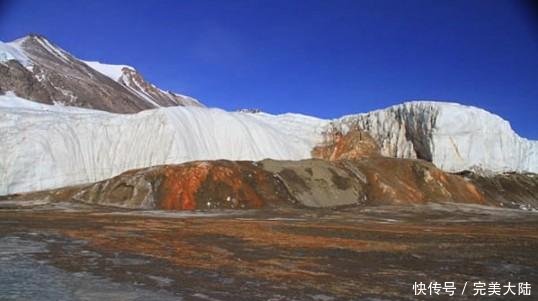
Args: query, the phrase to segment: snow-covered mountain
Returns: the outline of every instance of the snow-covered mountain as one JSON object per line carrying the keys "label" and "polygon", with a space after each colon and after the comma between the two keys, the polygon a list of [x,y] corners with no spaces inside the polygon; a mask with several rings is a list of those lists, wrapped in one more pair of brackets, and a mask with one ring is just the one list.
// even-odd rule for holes
{"label": "snow-covered mountain", "polygon": [[155,107],[178,106],[202,106],[199,101],[189,96],[183,95],[168,91],[164,91],[152,84],[145,81],[139,72],[133,67],[125,65],[117,65],[105,64],[93,61],[83,61],[89,66],[117,82],[137,96],[151,104]]}
{"label": "snow-covered mountain", "polygon": [[176,107],[160,108],[127,115],[70,107],[54,106],[27,101],[8,93],[0,98],[0,195],[59,187],[102,180],[131,169],[163,164],[212,159],[259,160],[266,158],[292,160],[310,158],[312,149],[325,140],[327,131],[337,129],[344,133],[357,125],[369,133],[379,143],[383,155],[405,158],[425,158],[446,171],[458,171],[478,168],[495,172],[510,171],[538,172],[538,142],[524,139],[514,133],[507,122],[496,116],[480,109],[450,103],[412,102],[369,113],[349,116],[334,120],[325,120],[297,114],[272,115],[264,113],[227,112],[222,110],[196,107]]}
{"label": "snow-covered mountain", "polygon": [[89,108],[119,113],[132,113],[147,109],[170,106],[203,106],[195,99],[184,95],[162,90],[144,80],[141,74],[132,67],[123,65],[111,65],[80,60],[42,36],[36,35],[30,35],[9,43],[0,43],[0,94],[11,91],[20,96],[37,102]]}

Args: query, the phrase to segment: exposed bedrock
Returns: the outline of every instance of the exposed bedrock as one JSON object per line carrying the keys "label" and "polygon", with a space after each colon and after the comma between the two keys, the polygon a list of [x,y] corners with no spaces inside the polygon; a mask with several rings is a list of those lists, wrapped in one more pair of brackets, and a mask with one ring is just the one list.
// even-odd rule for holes
{"label": "exposed bedrock", "polygon": [[490,176],[484,176],[469,172],[459,173],[480,188],[483,192],[486,199],[493,201],[495,205],[512,208],[528,209],[538,209],[538,174],[528,173],[523,174],[515,173],[510,173],[498,174]]}
{"label": "exposed bedrock", "polygon": [[134,209],[149,209],[182,210],[224,208],[237,209],[283,207],[307,207],[316,208],[361,205],[396,205],[419,204],[431,202],[457,202],[527,209],[538,208],[538,177],[533,174],[506,174],[488,178],[469,173],[461,175],[446,173],[425,161],[375,156],[358,160],[346,160],[330,161],[314,159],[295,161],[264,160],[259,162],[245,161],[198,161],[175,165],[166,165],[128,171],[110,179],[91,184],[3,197],[0,200],[37,200],[48,202],[64,201]]}
{"label": "exposed bedrock", "polygon": [[[16,60],[11,60],[0,65],[0,94],[4,94],[8,91],[17,91],[18,94],[29,99],[34,99],[38,102],[53,104],[51,91],[51,86],[44,82],[40,82],[34,75],[34,74],[27,69]],[[33,69],[37,71],[39,68],[37,66]]]}
{"label": "exposed bedrock", "polygon": [[[0,43],[0,95],[10,90],[20,97],[37,102],[87,108],[119,113],[133,113],[158,107],[177,106],[202,106],[199,102],[190,97],[162,90],[145,80],[140,73],[131,67],[119,65],[109,65],[82,61],[40,35],[30,35],[9,43]],[[104,68],[114,68],[119,70],[118,78],[111,78],[99,70]]]}
{"label": "exposed bedrock", "polygon": [[215,208],[258,208],[288,203],[292,202],[292,198],[272,174],[247,161],[198,161],[177,165],[168,165],[130,171],[108,180],[98,182],[80,189],[72,196],[73,200],[87,203],[132,208],[179,210],[206,209]]}
{"label": "exposed bedrock", "polygon": [[309,207],[334,207],[350,205],[355,205],[366,201],[366,183],[364,178],[354,176],[352,172],[333,163],[323,160],[309,159],[311,160],[291,161],[264,160],[259,163],[260,167],[274,174],[280,181],[284,187],[297,203]]}
{"label": "exposed bedrock", "polygon": [[312,151],[312,157],[332,161],[346,159],[348,160],[357,159],[373,156],[380,156],[380,149],[377,143],[367,132],[362,130],[358,127],[354,127],[350,129],[345,133],[335,127],[330,127],[323,134],[324,138],[322,143],[314,147]]}

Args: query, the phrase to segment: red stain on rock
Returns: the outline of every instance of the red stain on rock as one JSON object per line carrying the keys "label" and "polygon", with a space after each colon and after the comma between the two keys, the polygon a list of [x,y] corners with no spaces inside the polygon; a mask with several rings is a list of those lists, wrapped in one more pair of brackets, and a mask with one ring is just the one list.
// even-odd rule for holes
{"label": "red stain on rock", "polygon": [[[506,199],[534,200],[536,181],[534,177],[521,175],[515,176],[505,175],[492,179],[486,179],[475,176],[475,181],[471,178],[443,172],[430,163],[422,160],[408,160],[376,156],[372,156],[358,160],[346,160],[334,161],[327,165],[313,164],[308,161],[300,161],[293,163],[281,162],[284,169],[289,165],[299,171],[290,173],[295,177],[288,176],[284,179],[262,163],[243,161],[203,161],[186,163],[178,165],[166,165],[129,171],[110,179],[92,184],[39,192],[17,196],[10,196],[6,199],[42,199],[48,196],[57,201],[76,201],[84,203],[128,208],[178,210],[211,209],[217,208],[240,209],[271,207],[301,206],[302,192],[321,191],[320,186],[326,190],[321,193],[331,193],[343,197],[341,193],[351,182],[362,190],[361,203],[368,205],[391,204],[418,204],[430,202],[454,202],[498,205]],[[305,180],[314,174],[323,175],[325,171],[327,180],[335,185],[323,185],[316,181],[307,185]],[[326,169],[334,170],[339,169],[342,176],[336,180]],[[300,183],[301,190],[290,189],[289,183]],[[499,190],[499,183],[503,183],[506,189]],[[343,188],[336,183],[345,184]],[[506,193],[499,197],[499,193]]]}
{"label": "red stain on rock", "polygon": [[276,182],[272,174],[249,162],[244,161],[236,162],[221,160],[222,161],[195,162],[178,165],[158,167],[152,171],[155,175],[152,183],[158,187],[156,197],[158,208],[168,210],[187,210],[217,208],[260,208],[270,204],[282,203],[288,200],[289,196],[282,186]]}
{"label": "red stain on rock", "polygon": [[430,202],[456,202],[482,204],[486,204],[486,199],[482,192],[472,183],[467,181],[461,176],[446,173],[440,170],[430,163],[422,160],[406,160],[383,157],[371,157],[371,158],[355,161],[355,165],[363,172],[368,179],[367,191],[369,204],[418,204]]}
{"label": "red stain on rock", "polygon": [[196,193],[202,184],[206,180],[209,170],[209,164],[205,163],[196,163],[191,165],[167,166],[164,169],[164,180],[161,187],[162,194],[161,209],[172,210],[191,210],[196,209]]}
{"label": "red stain on rock", "polygon": [[476,202],[477,203],[484,204],[486,203],[486,199],[485,197],[474,184],[470,183],[466,183],[466,186],[467,190],[472,197],[473,195],[473,197]]}
{"label": "red stain on rock", "polygon": [[[216,166],[212,169],[211,178],[214,183],[221,183],[227,186],[230,190],[228,198],[236,200],[242,204],[249,208],[261,208],[265,203],[261,196],[256,192],[254,188],[243,180],[244,176],[240,168],[233,168],[222,166]],[[265,177],[252,177],[252,183],[259,183],[261,186],[266,179]],[[254,174],[248,173],[252,176]]]}
{"label": "red stain on rock", "polygon": [[379,155],[379,148],[376,142],[368,133],[357,128],[354,128],[349,130],[346,134],[344,134],[338,130],[334,129],[325,133],[325,142],[320,145],[315,147],[312,151],[312,157],[315,158],[324,159],[332,161],[337,160],[345,160],[358,159],[366,157]]}

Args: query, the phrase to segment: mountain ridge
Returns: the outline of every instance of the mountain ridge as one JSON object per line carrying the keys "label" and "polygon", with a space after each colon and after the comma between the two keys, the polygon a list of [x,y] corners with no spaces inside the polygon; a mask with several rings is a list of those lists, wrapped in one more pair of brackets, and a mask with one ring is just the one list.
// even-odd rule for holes
{"label": "mountain ridge", "polygon": [[129,67],[120,69],[120,78],[115,80],[111,78],[100,68],[91,62],[87,62],[77,58],[50,41],[41,35],[32,34],[7,43],[0,43],[0,93],[11,91],[24,98],[39,102],[50,104],[59,103],[65,105],[82,107],[102,110],[118,113],[133,113],[157,107],[182,105],[203,106],[200,102],[191,97],[163,90],[146,81],[141,74],[132,67],[124,65],[99,64],[99,65]]}

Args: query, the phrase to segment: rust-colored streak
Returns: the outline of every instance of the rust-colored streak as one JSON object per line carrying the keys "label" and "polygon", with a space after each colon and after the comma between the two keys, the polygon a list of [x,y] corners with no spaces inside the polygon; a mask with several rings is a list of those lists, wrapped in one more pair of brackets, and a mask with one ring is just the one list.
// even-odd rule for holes
{"label": "rust-colored streak", "polygon": [[379,155],[379,148],[373,138],[367,133],[357,128],[354,128],[344,135],[339,130],[332,130],[325,133],[325,142],[312,150],[312,156],[315,158],[325,159],[331,161],[347,159],[347,160],[356,159]]}
{"label": "rust-colored streak", "polygon": [[200,163],[199,164],[184,166],[166,167],[164,173],[165,179],[163,183],[164,196],[162,198],[161,209],[172,210],[191,210],[196,209],[196,199],[195,194],[206,179],[209,171],[209,164]]}
{"label": "rust-colored streak", "polygon": [[215,161],[213,162],[198,162],[173,166],[166,166],[163,171],[158,171],[165,177],[159,189],[159,208],[167,210],[189,210],[205,208],[260,208],[271,202],[277,202],[276,188],[272,184],[272,180],[268,173],[246,162]]}
{"label": "rust-colored streak", "polygon": [[[239,199],[249,208],[261,208],[265,203],[258,193],[254,190],[252,186],[244,182],[240,173],[237,169],[232,169],[228,167],[220,166],[216,166],[212,171],[211,175],[214,182],[218,183],[222,183],[226,185],[231,189],[231,193],[234,197]],[[256,178],[252,181],[258,182],[265,179]]]}
{"label": "rust-colored streak", "polygon": [[486,203],[486,201],[485,197],[477,188],[474,184],[470,183],[465,183],[466,185],[466,187],[471,196],[473,196],[477,203],[484,204]]}
{"label": "rust-colored streak", "polygon": [[430,202],[460,202],[480,204],[486,204],[486,199],[483,194],[473,183],[466,181],[463,177],[446,173],[440,170],[430,163],[419,160],[403,160],[391,158],[375,157],[371,157],[366,160],[362,160],[355,162],[361,171],[368,177],[368,199],[372,204],[376,203],[387,204],[385,203],[398,204],[410,203],[419,204]]}

